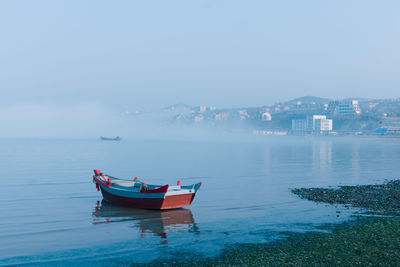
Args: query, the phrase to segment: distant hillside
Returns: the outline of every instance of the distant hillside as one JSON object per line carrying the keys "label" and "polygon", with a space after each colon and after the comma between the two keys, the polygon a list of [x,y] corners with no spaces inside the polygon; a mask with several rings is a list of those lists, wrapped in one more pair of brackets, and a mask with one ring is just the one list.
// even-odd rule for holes
{"label": "distant hillside", "polygon": [[302,96],[304,97],[297,98],[289,101],[284,104],[295,104],[300,101],[303,104],[309,104],[314,103],[321,104],[328,103],[333,100],[327,98],[323,98],[312,96]]}

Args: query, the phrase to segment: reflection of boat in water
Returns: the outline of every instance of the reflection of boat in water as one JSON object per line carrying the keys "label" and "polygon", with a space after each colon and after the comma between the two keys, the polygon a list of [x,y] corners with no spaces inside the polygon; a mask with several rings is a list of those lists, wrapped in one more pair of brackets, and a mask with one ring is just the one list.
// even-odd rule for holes
{"label": "reflection of boat in water", "polygon": [[132,221],[138,223],[136,224],[140,229],[142,237],[144,237],[146,233],[151,233],[163,238],[167,238],[167,233],[172,232],[186,231],[198,233],[200,232],[189,209],[179,209],[163,211],[135,209],[114,205],[104,200],[100,202],[98,201],[93,214],[94,219],[93,224],[98,225],[97,224]]}
{"label": "reflection of boat in water", "polygon": [[100,139],[104,141],[119,141],[122,139],[118,136],[114,138],[112,138],[100,136]]}

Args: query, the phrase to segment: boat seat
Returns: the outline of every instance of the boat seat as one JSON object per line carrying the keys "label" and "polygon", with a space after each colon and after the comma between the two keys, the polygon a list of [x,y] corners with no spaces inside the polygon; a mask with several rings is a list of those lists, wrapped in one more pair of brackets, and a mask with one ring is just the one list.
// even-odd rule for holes
{"label": "boat seat", "polygon": [[111,180],[111,183],[114,184],[122,186],[131,187],[133,187],[135,184],[135,182],[131,181],[114,180]]}

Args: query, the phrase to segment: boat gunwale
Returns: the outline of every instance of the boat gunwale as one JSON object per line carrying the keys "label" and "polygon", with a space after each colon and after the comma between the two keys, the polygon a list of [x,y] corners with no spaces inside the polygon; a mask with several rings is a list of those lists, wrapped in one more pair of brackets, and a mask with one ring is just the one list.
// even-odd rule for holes
{"label": "boat gunwale", "polygon": [[[202,184],[202,182],[190,185],[178,187],[178,186],[161,185],[162,186],[156,185],[147,185],[152,189],[156,189],[161,187],[168,186],[167,192],[141,192],[140,187],[131,187],[119,185],[111,182],[111,184],[98,177],[100,176],[93,175],[93,182],[100,184],[108,193],[113,194],[113,193],[108,191],[114,191],[114,190],[126,193],[138,193],[140,197],[147,196],[156,196],[156,194],[161,197],[189,194],[196,194]],[[125,180],[113,177],[113,178],[124,181],[129,181]],[[101,175],[104,177],[112,177],[108,175]],[[127,197],[136,198],[136,196],[124,196]],[[138,182],[142,184],[142,182]],[[113,190],[106,190],[111,189]]]}

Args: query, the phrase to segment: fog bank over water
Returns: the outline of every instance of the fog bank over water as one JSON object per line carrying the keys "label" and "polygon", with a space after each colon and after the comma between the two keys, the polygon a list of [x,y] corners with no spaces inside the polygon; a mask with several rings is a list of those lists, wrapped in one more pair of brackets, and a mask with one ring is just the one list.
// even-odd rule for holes
{"label": "fog bank over water", "polygon": [[96,136],[100,135],[100,130],[106,134],[113,134],[112,129],[121,125],[121,119],[106,106],[95,103],[83,103],[75,105],[49,105],[27,104],[12,105],[4,107],[0,107],[0,123],[2,126],[2,130],[0,133],[0,137],[45,138],[84,138]]}
{"label": "fog bank over water", "polygon": [[23,104],[0,107],[0,125],[2,125],[2,130],[0,133],[0,138],[97,138],[100,136],[112,137],[119,136],[123,138],[160,139],[187,139],[207,137],[220,137],[223,132],[220,128],[207,125],[186,125],[173,122],[173,114],[163,113],[161,109],[150,112],[135,114],[125,114],[121,109],[115,108],[101,103],[91,102],[73,105]]}

